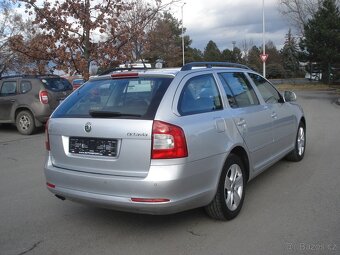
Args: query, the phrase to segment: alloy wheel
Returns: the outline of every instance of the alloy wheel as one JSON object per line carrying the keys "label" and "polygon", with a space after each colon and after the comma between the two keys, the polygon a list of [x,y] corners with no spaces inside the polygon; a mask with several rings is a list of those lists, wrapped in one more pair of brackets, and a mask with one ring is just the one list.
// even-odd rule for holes
{"label": "alloy wheel", "polygon": [[242,198],[243,192],[243,178],[242,171],[239,165],[235,164],[234,164],[229,167],[229,168],[226,175],[224,187],[225,191],[225,196],[226,204],[229,210],[233,211],[237,209],[240,204]]}

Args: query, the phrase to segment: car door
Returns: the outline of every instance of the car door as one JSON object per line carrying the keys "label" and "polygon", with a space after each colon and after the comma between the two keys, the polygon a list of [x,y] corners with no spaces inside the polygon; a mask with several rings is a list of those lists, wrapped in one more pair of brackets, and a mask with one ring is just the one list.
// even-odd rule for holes
{"label": "car door", "polygon": [[270,114],[273,122],[273,142],[272,146],[273,158],[279,158],[287,154],[291,148],[294,143],[296,134],[297,126],[297,121],[293,111],[291,109],[290,105],[286,103],[278,91],[265,79],[259,75],[254,73],[249,73],[250,77],[256,86],[264,101],[264,105],[270,110]]}
{"label": "car door", "polygon": [[182,84],[179,88],[175,101],[178,96],[178,104],[176,104],[176,110],[181,117],[178,119],[179,123],[178,123],[184,130],[187,137],[187,141],[189,153],[189,160],[192,161],[202,160],[202,164],[209,168],[216,169],[220,168],[214,166],[217,162],[214,156],[223,154],[226,149],[226,126],[223,117],[223,106],[220,92],[215,79],[212,73],[201,74],[190,74],[184,78]]}
{"label": "car door", "polygon": [[13,106],[16,102],[17,86],[17,82],[14,80],[10,81],[3,81],[1,85],[0,92],[0,120],[4,122],[10,122],[11,120],[11,115],[13,108]]}
{"label": "car door", "polygon": [[255,172],[261,170],[268,162],[268,158],[271,153],[271,148],[273,139],[272,126],[272,120],[270,116],[270,110],[260,103],[253,88],[244,73],[240,72],[223,72],[218,74],[219,77],[227,96],[227,99],[231,108],[230,113],[231,113],[236,126],[244,141],[250,153],[250,156],[252,160]]}

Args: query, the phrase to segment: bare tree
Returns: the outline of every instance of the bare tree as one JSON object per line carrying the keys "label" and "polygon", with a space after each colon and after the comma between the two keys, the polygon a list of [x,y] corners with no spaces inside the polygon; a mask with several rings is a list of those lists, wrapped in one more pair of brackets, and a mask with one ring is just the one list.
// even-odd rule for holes
{"label": "bare tree", "polygon": [[249,56],[249,52],[253,47],[255,45],[252,39],[246,40],[246,39],[242,41],[242,44],[241,49],[243,54],[243,58],[246,64],[248,64],[249,58],[248,60]]}
{"label": "bare tree", "polygon": [[155,1],[155,5],[151,5],[150,2],[146,2],[141,0],[134,2],[131,10],[122,14],[122,19],[125,20],[124,24],[127,31],[129,31],[130,36],[129,41],[131,41],[132,47],[130,61],[135,61],[143,58],[142,55],[145,50],[145,46],[147,42],[147,33],[154,29],[157,18],[159,18],[162,12],[167,10],[169,6],[180,1],[178,0],[173,0],[164,4],[160,1]]}
{"label": "bare tree", "polygon": [[[304,26],[307,24],[308,20],[312,18],[319,9],[321,7],[323,0],[278,0],[279,4],[279,9],[282,14],[283,15],[287,17],[291,23],[296,29],[298,33],[302,36],[304,35]],[[340,4],[340,0],[336,0],[337,5],[339,6]]]}
{"label": "bare tree", "polygon": [[11,3],[7,1],[1,1],[0,4],[0,76],[5,73],[9,71],[17,71],[23,67],[24,59],[20,56],[11,50],[9,43],[9,38],[16,35],[21,34],[23,35],[27,33],[27,29],[30,25],[30,20],[24,21],[22,16],[15,12],[12,7]]}

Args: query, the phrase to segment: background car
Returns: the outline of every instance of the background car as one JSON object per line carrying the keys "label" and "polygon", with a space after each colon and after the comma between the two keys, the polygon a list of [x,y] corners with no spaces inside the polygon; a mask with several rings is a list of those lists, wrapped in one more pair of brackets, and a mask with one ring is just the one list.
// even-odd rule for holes
{"label": "background car", "polygon": [[75,90],[81,86],[85,81],[84,79],[76,79],[72,80],[73,91],[74,90]]}
{"label": "background car", "polygon": [[155,214],[168,214],[203,206],[211,217],[221,220],[228,220],[237,216],[243,204],[247,182],[284,157],[294,161],[299,161],[304,157],[306,136],[306,121],[301,107],[295,102],[296,96],[293,92],[285,92],[283,96],[262,76],[242,65],[230,63],[216,63],[205,62],[187,64],[181,68],[171,69],[128,71],[121,70],[92,78],[62,103],[51,116],[46,129],[46,147],[48,151],[45,164],[45,173],[48,189],[59,198],[71,200],[131,212]]}
{"label": "background car", "polygon": [[17,75],[13,76],[0,77],[0,123],[14,123],[21,134],[28,135],[33,134],[37,127],[42,126],[48,119],[53,111],[59,104],[63,100],[73,91],[72,85],[66,79],[53,75]]}

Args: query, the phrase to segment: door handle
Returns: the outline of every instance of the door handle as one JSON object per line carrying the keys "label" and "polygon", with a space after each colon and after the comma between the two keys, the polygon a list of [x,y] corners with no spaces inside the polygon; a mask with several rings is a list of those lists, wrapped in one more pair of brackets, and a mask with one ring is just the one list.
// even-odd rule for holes
{"label": "door handle", "polygon": [[245,135],[247,132],[247,123],[245,119],[241,118],[236,122],[236,124],[241,134],[241,135]]}
{"label": "door handle", "polygon": [[277,119],[278,116],[276,112],[273,112],[271,115],[271,116],[273,119]]}
{"label": "door handle", "polygon": [[242,127],[246,126],[246,121],[244,119],[240,119],[236,124],[238,124],[236,125]]}

